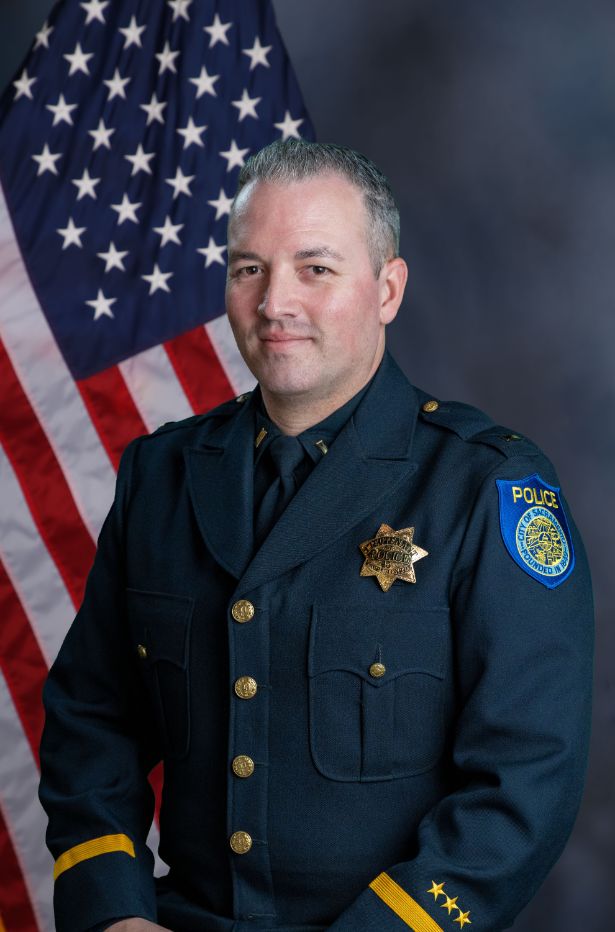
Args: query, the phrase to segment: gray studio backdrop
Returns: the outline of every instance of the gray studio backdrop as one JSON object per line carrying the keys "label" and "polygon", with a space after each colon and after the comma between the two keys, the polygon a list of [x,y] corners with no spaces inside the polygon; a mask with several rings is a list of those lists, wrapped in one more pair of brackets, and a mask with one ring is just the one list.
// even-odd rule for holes
{"label": "gray studio backdrop", "polygon": [[[615,927],[609,903],[615,878],[613,631],[610,612],[615,584],[612,561],[615,379],[612,359],[615,331],[615,6],[612,0],[518,0],[514,3],[491,0],[275,0],[278,20],[320,140],[346,143],[365,152],[386,170],[402,211],[402,252],[411,267],[408,297],[388,336],[390,347],[412,381],[440,398],[454,398],[478,405],[498,421],[533,438],[557,464],[562,485],[587,544],[594,577],[597,612],[596,696],[592,751],[585,799],[569,845],[541,890],[514,925],[515,932],[610,932]],[[0,0],[0,85],[8,82],[52,4],[50,0]]]}

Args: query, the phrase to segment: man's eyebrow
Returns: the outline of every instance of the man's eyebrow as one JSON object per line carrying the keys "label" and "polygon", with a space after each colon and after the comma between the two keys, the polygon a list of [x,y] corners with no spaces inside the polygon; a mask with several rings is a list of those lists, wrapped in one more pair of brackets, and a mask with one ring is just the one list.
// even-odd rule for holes
{"label": "man's eyebrow", "polygon": [[239,251],[231,250],[228,255],[228,260],[230,264],[235,261],[244,260],[261,261],[261,257],[257,254],[253,252],[245,251]]}
{"label": "man's eyebrow", "polygon": [[321,258],[327,258],[340,261],[344,261],[344,257],[329,247],[327,246],[317,246],[312,248],[301,250],[295,253],[295,259],[304,260],[302,259]]}

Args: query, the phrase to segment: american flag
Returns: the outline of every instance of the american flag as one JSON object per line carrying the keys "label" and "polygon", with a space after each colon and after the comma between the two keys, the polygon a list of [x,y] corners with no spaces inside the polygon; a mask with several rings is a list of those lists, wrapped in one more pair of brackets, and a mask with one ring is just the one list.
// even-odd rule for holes
{"label": "american flag", "polygon": [[253,381],[238,355],[223,310],[226,222],[239,168],[250,154],[275,138],[314,136],[268,0],[65,0],[56,4],[0,105],[0,488],[0,932],[52,930],[52,863],[43,841],[47,821],[37,799],[42,682],[79,604],[101,524],[111,502],[118,459],[129,440],[164,423],[205,410],[251,386]]}

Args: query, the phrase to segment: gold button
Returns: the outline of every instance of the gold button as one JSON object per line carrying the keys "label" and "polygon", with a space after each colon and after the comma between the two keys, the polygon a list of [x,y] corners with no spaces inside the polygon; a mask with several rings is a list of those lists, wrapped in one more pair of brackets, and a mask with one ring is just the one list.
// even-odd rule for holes
{"label": "gold button", "polygon": [[427,413],[431,413],[435,411],[439,408],[439,403],[435,400],[429,400],[422,405],[422,410]]}
{"label": "gold button", "polygon": [[233,604],[231,611],[232,616],[234,620],[240,623],[244,623],[251,620],[254,616],[255,612],[255,607],[250,601],[242,599]]}
{"label": "gold button", "polygon": [[231,849],[237,854],[245,854],[252,848],[252,838],[247,832],[241,831],[236,831],[231,836],[229,841]]}
{"label": "gold button", "polygon": [[232,762],[232,768],[235,775],[242,778],[250,777],[253,773],[255,768],[254,762],[248,755],[239,755],[234,758]]}
{"label": "gold button", "polygon": [[250,699],[254,697],[257,691],[257,683],[251,676],[241,676],[235,682],[234,689],[237,696],[243,699]]}
{"label": "gold button", "polygon": [[379,662],[375,662],[370,666],[369,671],[370,675],[375,678],[382,677],[386,673],[386,669],[385,665]]}
{"label": "gold button", "polygon": [[137,647],[137,652],[138,656],[141,660],[145,660],[147,657],[147,648],[142,644],[138,644]]}

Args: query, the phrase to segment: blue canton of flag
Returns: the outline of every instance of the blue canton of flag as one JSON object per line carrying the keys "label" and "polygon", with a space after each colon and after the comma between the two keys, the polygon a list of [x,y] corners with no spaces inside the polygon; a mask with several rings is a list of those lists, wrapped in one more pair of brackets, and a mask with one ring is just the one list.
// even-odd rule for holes
{"label": "blue canton of flag", "polygon": [[141,0],[66,0],[55,5],[51,18],[37,36],[31,57],[0,105],[2,181],[16,233],[38,299],[73,377],[81,380],[223,313],[226,220],[238,173],[248,155],[274,139],[314,136],[269,3],[240,0],[171,0],[145,3]]}

